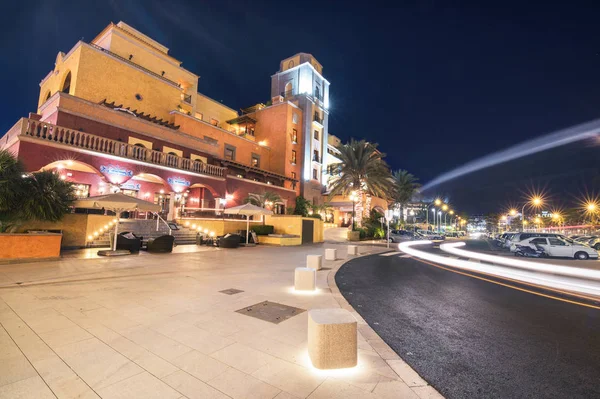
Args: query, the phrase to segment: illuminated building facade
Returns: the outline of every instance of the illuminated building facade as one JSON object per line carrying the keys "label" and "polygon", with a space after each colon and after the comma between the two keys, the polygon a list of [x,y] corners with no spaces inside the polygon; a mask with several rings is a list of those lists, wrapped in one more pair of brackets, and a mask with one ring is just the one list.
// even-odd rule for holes
{"label": "illuminated building facade", "polygon": [[37,111],[18,121],[0,140],[0,148],[9,149],[21,159],[28,171],[56,169],[63,178],[76,184],[77,195],[83,197],[118,191],[161,204],[164,216],[171,220],[181,215],[198,215],[205,211],[238,205],[249,195],[273,191],[281,196],[282,202],[273,205],[273,211],[280,213],[293,206],[296,196],[301,195],[316,203],[320,202],[326,178],[324,168],[327,159],[329,82],[322,77],[322,67],[310,54],[300,53],[281,62],[280,69],[272,78],[270,102],[249,107],[238,112],[198,92],[199,76],[183,68],[181,62],[169,55],[169,49],[123,22],[109,24],[90,44],[79,40],[68,53],[58,52],[54,67],[41,82]]}

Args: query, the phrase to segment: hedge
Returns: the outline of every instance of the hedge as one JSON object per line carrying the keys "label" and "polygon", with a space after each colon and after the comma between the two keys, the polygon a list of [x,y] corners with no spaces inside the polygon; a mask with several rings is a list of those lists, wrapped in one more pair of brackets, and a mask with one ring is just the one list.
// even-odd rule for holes
{"label": "hedge", "polygon": [[254,226],[250,229],[253,231],[258,235],[266,235],[273,234],[274,230],[274,226],[270,225],[256,225],[258,226]]}

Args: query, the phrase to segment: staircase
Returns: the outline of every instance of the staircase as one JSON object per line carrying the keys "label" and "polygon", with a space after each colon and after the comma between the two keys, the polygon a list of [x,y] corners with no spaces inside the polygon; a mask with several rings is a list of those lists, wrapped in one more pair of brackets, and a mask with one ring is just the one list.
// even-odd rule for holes
{"label": "staircase", "polygon": [[[158,232],[156,228],[156,220],[122,219],[119,223],[119,232],[128,231],[133,233],[138,236],[142,236],[144,240],[151,238],[155,238],[160,236],[169,234],[169,228],[161,221],[158,226]],[[171,235],[175,236],[175,242],[177,245],[196,244],[196,231],[192,230],[181,225],[177,225],[178,230],[173,229]]]}

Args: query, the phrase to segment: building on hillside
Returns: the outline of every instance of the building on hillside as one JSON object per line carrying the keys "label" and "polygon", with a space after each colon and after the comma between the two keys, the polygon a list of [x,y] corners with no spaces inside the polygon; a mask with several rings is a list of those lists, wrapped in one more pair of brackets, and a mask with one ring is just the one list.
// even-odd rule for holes
{"label": "building on hillside", "polygon": [[163,216],[170,220],[178,217],[220,214],[221,208],[238,205],[249,195],[271,191],[280,195],[282,201],[272,206],[274,213],[285,213],[286,208],[293,207],[296,196],[301,195],[318,204],[325,185],[324,167],[327,161],[329,82],[323,77],[321,64],[310,54],[301,53],[282,61],[279,70],[271,79],[271,100],[237,111],[198,92],[198,75],[185,69],[180,61],[170,55],[168,48],[123,22],[109,24],[90,44],[79,40],[68,53],[58,52],[53,69],[41,81],[37,111],[17,122],[0,140],[0,148],[8,149],[21,159],[28,171],[58,170],[63,178],[77,185],[77,196],[84,197],[117,191],[160,204]]}

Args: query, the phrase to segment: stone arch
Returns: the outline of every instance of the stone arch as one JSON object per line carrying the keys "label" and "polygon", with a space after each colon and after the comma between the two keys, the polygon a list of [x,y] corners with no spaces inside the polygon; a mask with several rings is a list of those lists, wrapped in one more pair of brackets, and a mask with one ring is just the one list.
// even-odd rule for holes
{"label": "stone arch", "polygon": [[71,71],[67,71],[67,74],[66,72],[65,77],[61,86],[60,91],[64,93],[71,94],[71,86],[72,76]]}
{"label": "stone arch", "polygon": [[291,95],[293,92],[293,84],[290,80],[290,82],[287,82],[285,85],[284,91],[286,95]]}
{"label": "stone arch", "polygon": [[42,167],[39,171],[43,171],[57,169],[57,170],[66,169],[96,174],[102,177],[105,177],[98,169],[91,165],[87,163],[81,161],[68,159],[54,161]]}

